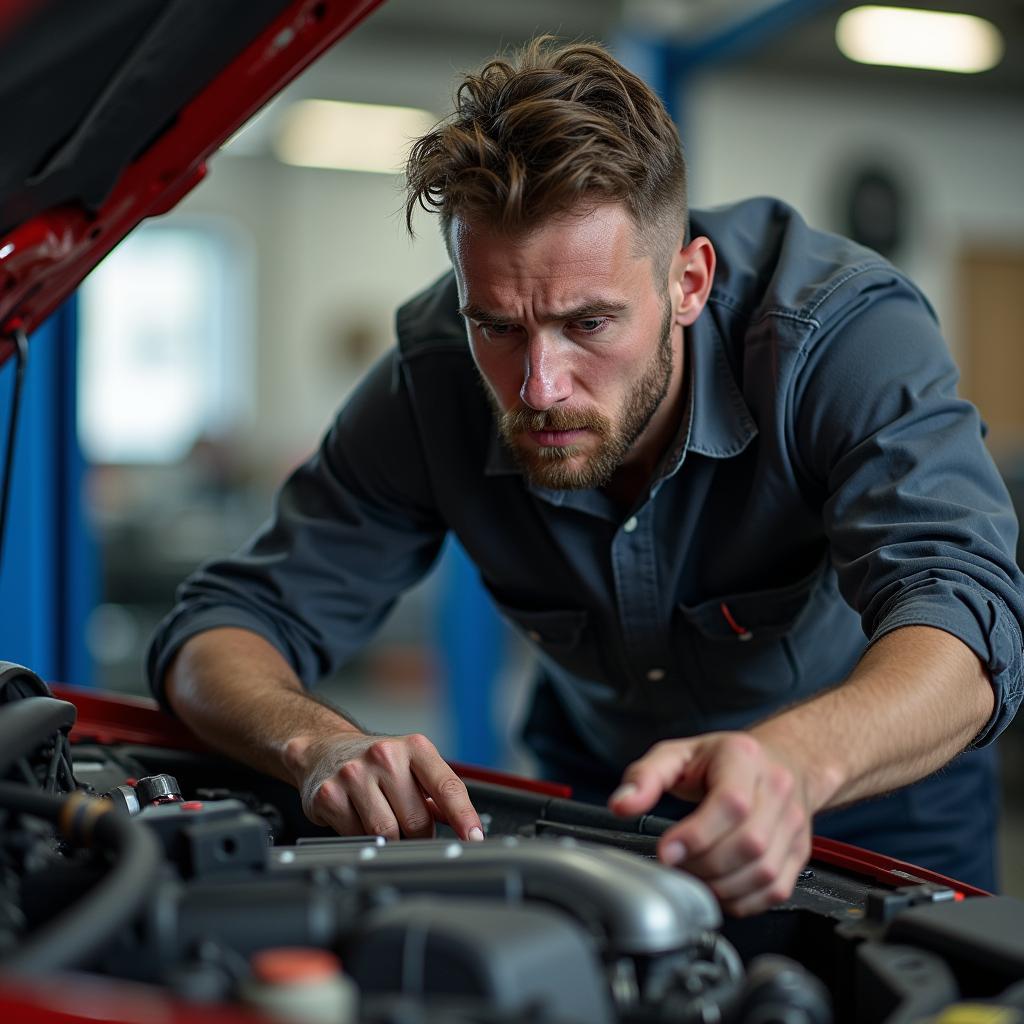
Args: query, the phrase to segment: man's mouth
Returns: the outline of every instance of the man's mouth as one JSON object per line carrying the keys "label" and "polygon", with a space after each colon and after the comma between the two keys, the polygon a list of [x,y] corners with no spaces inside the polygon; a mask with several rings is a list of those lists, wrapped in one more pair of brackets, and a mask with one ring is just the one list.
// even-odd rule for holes
{"label": "man's mouth", "polygon": [[539,447],[569,447],[579,442],[589,431],[585,429],[572,429],[570,430],[554,430],[528,431],[530,437]]}

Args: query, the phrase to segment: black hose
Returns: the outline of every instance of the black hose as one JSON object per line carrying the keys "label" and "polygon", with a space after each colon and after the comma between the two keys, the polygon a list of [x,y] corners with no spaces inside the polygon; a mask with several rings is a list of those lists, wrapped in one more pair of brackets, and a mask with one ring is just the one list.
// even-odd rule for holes
{"label": "black hose", "polygon": [[0,777],[5,776],[10,766],[20,758],[32,753],[49,738],[61,730],[70,728],[76,720],[76,710],[73,704],[50,697],[29,697],[0,707]]}
{"label": "black hose", "polygon": [[0,962],[0,969],[27,975],[90,966],[113,938],[136,917],[153,890],[162,864],[162,851],[155,837],[141,824],[118,814],[107,801],[93,799],[76,792],[65,799],[15,784],[0,782],[0,809],[33,816],[55,823],[64,837],[75,845],[95,846],[112,854],[114,861],[106,875],[66,910],[32,933],[14,954]]}

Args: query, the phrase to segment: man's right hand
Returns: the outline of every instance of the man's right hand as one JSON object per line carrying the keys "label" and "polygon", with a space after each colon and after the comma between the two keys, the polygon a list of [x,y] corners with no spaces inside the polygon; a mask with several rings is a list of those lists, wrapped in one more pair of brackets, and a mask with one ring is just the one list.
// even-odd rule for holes
{"label": "man's right hand", "polygon": [[388,839],[432,837],[435,819],[448,824],[462,839],[483,840],[482,824],[471,802],[466,787],[427,738],[421,735],[384,736],[345,731],[314,739],[297,737],[287,742],[284,754],[300,793],[305,814],[313,823],[331,828],[343,835],[381,835]]}
{"label": "man's right hand", "polygon": [[167,671],[165,694],[172,708],[197,736],[218,751],[294,785],[300,792],[304,811],[311,820],[343,834],[379,834],[391,839],[432,836],[435,818],[449,824],[461,839],[483,839],[481,823],[462,782],[423,735],[391,736],[367,735],[335,709],[309,697],[291,666],[267,640],[244,629],[222,627],[197,634],[187,640]]}

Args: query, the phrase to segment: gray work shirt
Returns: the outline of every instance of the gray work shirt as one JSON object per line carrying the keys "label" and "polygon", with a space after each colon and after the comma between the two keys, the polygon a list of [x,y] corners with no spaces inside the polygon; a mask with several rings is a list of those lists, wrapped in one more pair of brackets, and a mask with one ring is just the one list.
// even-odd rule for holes
{"label": "gray work shirt", "polygon": [[190,635],[219,625],[249,628],[277,646],[308,686],[334,669],[367,641],[397,596],[428,571],[449,529],[458,536],[504,616],[535,644],[548,676],[587,749],[617,770],[662,738],[743,726],[780,707],[844,680],[869,642],[907,624],[935,626],[962,639],[988,667],[996,694],[995,713],[975,742],[987,743],[1009,722],[1021,698],[1024,602],[1014,549],[1017,528],[1008,495],[983,444],[978,413],[955,393],[957,374],[928,302],[907,278],[876,254],[839,237],[812,230],[781,201],[758,199],[691,215],[691,233],[712,239],[719,263],[708,305],[686,335],[688,406],[680,436],[634,509],[623,511],[599,490],[555,492],[527,484],[500,440],[469,350],[450,273],[398,311],[398,346],[375,366],[340,412],[317,453],[283,485],[270,523],[238,554],[206,564],[181,586],[178,604],[159,628],[147,660],[155,692],[171,656]]}

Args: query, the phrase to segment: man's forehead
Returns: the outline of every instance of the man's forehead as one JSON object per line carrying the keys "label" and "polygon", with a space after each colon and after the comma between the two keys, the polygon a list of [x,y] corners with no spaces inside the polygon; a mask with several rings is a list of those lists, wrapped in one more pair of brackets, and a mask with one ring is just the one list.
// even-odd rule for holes
{"label": "man's forehead", "polygon": [[447,243],[452,255],[470,248],[499,248],[507,252],[537,248],[549,240],[556,245],[574,239],[587,240],[591,246],[602,241],[614,246],[629,245],[635,241],[637,233],[635,221],[624,203],[587,203],[570,210],[558,212],[519,228],[507,229],[489,219],[484,214],[456,213],[449,220]]}
{"label": "man's forehead", "polygon": [[624,272],[622,267],[610,266],[591,255],[584,261],[567,258],[554,264],[524,262],[518,265],[499,259],[484,262],[470,260],[463,273],[463,261],[455,260],[456,276],[461,314],[478,322],[517,320],[527,315],[547,320],[582,318],[588,316],[621,313],[632,306],[646,278],[643,268],[637,273]]}

